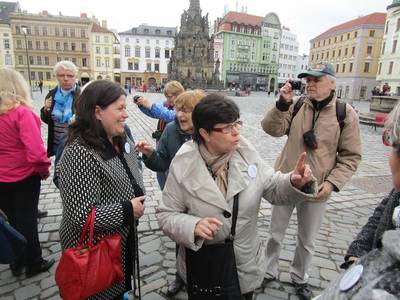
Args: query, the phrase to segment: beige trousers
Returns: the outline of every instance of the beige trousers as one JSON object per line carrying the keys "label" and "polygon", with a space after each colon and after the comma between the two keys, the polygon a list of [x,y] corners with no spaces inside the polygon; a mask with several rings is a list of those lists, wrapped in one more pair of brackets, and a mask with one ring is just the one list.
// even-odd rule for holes
{"label": "beige trousers", "polygon": [[279,258],[283,240],[294,208],[296,207],[298,228],[297,233],[297,242],[293,260],[290,269],[291,280],[297,283],[303,283],[307,282],[308,278],[307,272],[313,256],[315,246],[314,242],[321,226],[326,208],[326,201],[323,202],[302,202],[295,205],[287,206],[273,206],[270,227],[270,237],[267,243],[266,254],[266,278],[277,278],[278,274],[278,268]]}

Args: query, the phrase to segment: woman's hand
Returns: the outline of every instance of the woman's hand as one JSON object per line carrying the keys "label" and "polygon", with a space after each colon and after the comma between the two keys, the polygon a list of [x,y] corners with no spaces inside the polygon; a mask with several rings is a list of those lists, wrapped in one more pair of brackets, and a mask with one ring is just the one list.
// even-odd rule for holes
{"label": "woman's hand", "polygon": [[351,257],[348,257],[347,261],[353,261],[354,262],[358,260],[360,258],[353,256],[349,256]]}
{"label": "woman's hand", "polygon": [[223,224],[221,221],[213,217],[208,217],[210,218],[204,218],[202,219],[196,224],[194,232],[195,237],[199,237],[208,240],[212,240]]}
{"label": "woman's hand", "polygon": [[152,102],[146,98],[142,96],[135,102],[138,106],[142,106],[149,110],[151,110],[152,104]]}
{"label": "woman's hand", "polygon": [[135,219],[139,219],[144,213],[144,204],[145,196],[139,196],[141,197],[132,198],[134,199],[130,200],[132,205],[134,217]]}
{"label": "woman's hand", "polygon": [[330,182],[326,181],[324,181],[318,188],[318,193],[316,197],[317,200],[324,200],[328,199],[328,198],[332,192],[334,188],[334,187]]}
{"label": "woman's hand", "polygon": [[45,103],[44,105],[46,110],[50,110],[51,108],[52,102],[52,100],[53,102],[52,97],[48,97],[50,98],[45,99]]}
{"label": "woman's hand", "polygon": [[140,152],[144,154],[145,156],[150,157],[154,150],[152,146],[147,141],[143,140],[142,141],[138,141],[135,146],[136,149]]}
{"label": "woman's hand", "polygon": [[297,187],[296,188],[301,190],[304,185],[310,182],[312,182],[313,178],[312,176],[312,172],[309,165],[305,164],[306,152],[303,152],[299,157],[290,179],[293,186]]}

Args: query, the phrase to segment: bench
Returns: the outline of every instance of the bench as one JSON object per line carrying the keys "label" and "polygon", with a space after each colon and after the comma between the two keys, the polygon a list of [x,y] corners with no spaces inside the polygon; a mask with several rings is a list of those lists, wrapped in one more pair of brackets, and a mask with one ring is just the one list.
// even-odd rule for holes
{"label": "bench", "polygon": [[377,126],[379,127],[383,127],[385,122],[386,121],[388,117],[388,113],[387,113],[380,112],[376,114],[372,123],[372,126],[373,124],[375,131]]}

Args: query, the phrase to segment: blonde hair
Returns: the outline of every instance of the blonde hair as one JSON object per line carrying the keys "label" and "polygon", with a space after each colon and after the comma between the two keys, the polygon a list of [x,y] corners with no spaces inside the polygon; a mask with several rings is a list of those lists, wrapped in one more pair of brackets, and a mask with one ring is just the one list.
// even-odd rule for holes
{"label": "blonde hair", "polygon": [[180,82],[176,81],[169,81],[165,86],[164,91],[164,95],[166,96],[168,95],[177,96],[183,92],[184,92],[184,88]]}
{"label": "blonde hair", "polygon": [[28,84],[21,74],[13,69],[6,67],[2,67],[0,70],[0,115],[6,113],[10,110],[20,105],[31,107],[30,93]]}
{"label": "blonde hair", "polygon": [[385,123],[385,127],[389,130],[390,137],[393,144],[395,144],[400,145],[400,101],[393,109],[389,115],[388,118]]}
{"label": "blonde hair", "polygon": [[206,96],[206,94],[203,90],[197,89],[196,90],[183,92],[175,99],[175,107],[186,107],[191,108],[193,109],[200,100]]}
{"label": "blonde hair", "polygon": [[78,72],[78,69],[75,64],[70,61],[65,60],[59,62],[55,65],[53,70],[55,75],[57,75],[57,72],[62,69],[65,70],[72,72],[75,75],[73,76],[77,76]]}

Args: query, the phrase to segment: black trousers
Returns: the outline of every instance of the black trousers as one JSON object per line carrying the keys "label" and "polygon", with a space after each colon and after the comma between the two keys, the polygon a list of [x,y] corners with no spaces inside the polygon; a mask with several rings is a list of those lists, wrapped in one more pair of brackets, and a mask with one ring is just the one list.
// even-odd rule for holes
{"label": "black trousers", "polygon": [[32,175],[32,176],[17,182],[8,183],[0,182],[0,207],[8,217],[10,224],[26,238],[27,242],[26,250],[16,263],[18,265],[34,266],[41,263],[42,259],[42,254],[39,241],[37,228],[38,226],[37,216],[38,212],[38,205],[41,183],[41,179],[39,175]]}

